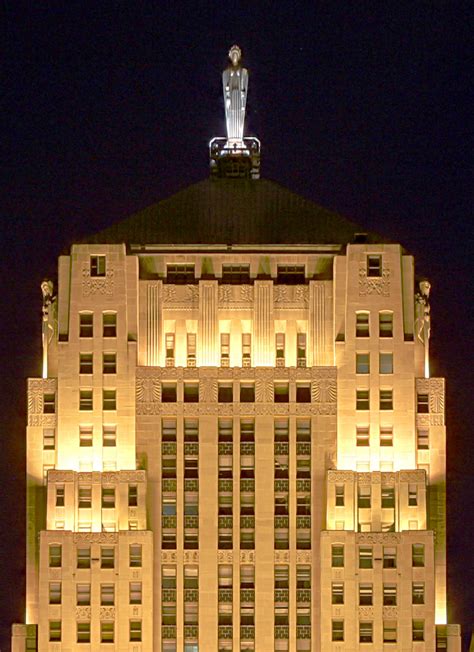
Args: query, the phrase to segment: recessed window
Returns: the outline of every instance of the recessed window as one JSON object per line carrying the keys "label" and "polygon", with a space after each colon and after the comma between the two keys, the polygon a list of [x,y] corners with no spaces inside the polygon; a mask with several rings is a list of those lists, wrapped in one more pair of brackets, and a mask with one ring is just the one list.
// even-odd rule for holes
{"label": "recessed window", "polygon": [[359,485],[358,490],[358,509],[366,509],[371,507],[371,489],[370,485]]}
{"label": "recessed window", "polygon": [[417,396],[417,412],[420,413],[429,413],[429,395],[425,393],[418,393]]}
{"label": "recessed window", "polygon": [[242,366],[250,366],[251,362],[251,333],[242,333]]}
{"label": "recessed window", "polygon": [[109,389],[107,390],[103,389],[103,410],[105,411],[116,410],[116,390]]}
{"label": "recessed window", "polygon": [[100,637],[101,643],[114,643],[114,621],[101,621],[100,626]]}
{"label": "recessed window", "polygon": [[101,547],[101,569],[113,569],[115,565],[115,549],[112,547]]}
{"label": "recessed window", "polygon": [[385,389],[380,391],[380,405],[379,403],[380,410],[393,410],[393,390],[389,389]]}
{"label": "recessed window", "polygon": [[393,313],[389,312],[379,312],[379,337],[384,338],[393,337]]}
{"label": "recessed window", "polygon": [[137,568],[142,566],[142,546],[138,544],[132,544],[129,548],[129,565],[133,568]]}
{"label": "recessed window", "polygon": [[80,313],[79,318],[79,336],[82,338],[93,338],[93,313]]}
{"label": "recessed window", "polygon": [[196,333],[187,333],[187,362],[188,366],[195,366],[196,360]]}
{"label": "recessed window", "polygon": [[91,564],[91,551],[90,546],[86,547],[77,549],[77,555],[76,564],[78,569],[85,569],[90,568]]}
{"label": "recessed window", "polygon": [[276,359],[276,364],[279,365],[280,361],[284,366],[285,354],[285,333],[276,333],[275,337]]}
{"label": "recessed window", "polygon": [[103,313],[103,337],[108,337],[108,338],[117,336],[117,317],[116,313],[106,312],[108,313]]}
{"label": "recessed window", "polygon": [[81,353],[80,355],[79,374],[93,374],[93,353]]}
{"label": "recessed window", "polygon": [[335,506],[338,507],[344,507],[345,501],[345,496],[344,485],[336,485],[335,488]]}
{"label": "recessed window", "polygon": [[359,448],[359,446],[370,446],[370,435],[368,426],[360,426],[356,428],[356,444]]}
{"label": "recessed window", "polygon": [[49,546],[49,567],[54,568],[61,567],[62,563],[62,548],[60,544],[53,544]]}
{"label": "recessed window", "polygon": [[340,642],[344,641],[344,621],[340,620],[332,620],[332,642]]}
{"label": "recessed window", "polygon": [[250,266],[247,264],[224,264],[222,268],[222,283],[227,284],[236,284],[234,285],[249,284],[250,282]]}
{"label": "recessed window", "polygon": [[425,586],[424,582],[412,582],[412,604],[417,605],[423,605],[425,602]]}
{"label": "recessed window", "polygon": [[418,506],[418,488],[416,484],[410,484],[408,488],[408,505],[414,507]]}
{"label": "recessed window", "polygon": [[106,277],[106,256],[102,255],[95,255],[90,257],[90,277]]}
{"label": "recessed window", "polygon": [[424,567],[425,563],[425,548],[424,544],[412,544],[412,567]]}
{"label": "recessed window", "polygon": [[393,353],[379,353],[379,374],[393,374]]}
{"label": "recessed window", "polygon": [[129,586],[129,604],[142,604],[142,582],[131,582]]}
{"label": "recessed window", "polygon": [[391,509],[395,507],[395,491],[394,487],[388,487],[382,486],[381,495],[382,501],[381,505],[383,509],[389,508]]}
{"label": "recessed window", "polygon": [[220,338],[220,344],[221,366],[229,366],[230,348],[230,333],[221,333]]}
{"label": "recessed window", "polygon": [[116,446],[116,425],[104,425],[103,428],[103,443],[102,441],[104,447],[112,447]]}
{"label": "recessed window", "polygon": [[199,402],[199,384],[196,382],[187,383],[187,381],[184,385],[184,403],[195,403]]}
{"label": "recessed window", "polygon": [[115,488],[111,487],[102,487],[102,508],[104,509],[115,508]]}
{"label": "recessed window", "polygon": [[383,643],[397,643],[397,620],[383,620]]}
{"label": "recessed window", "polygon": [[383,606],[397,606],[397,585],[393,584],[383,583]]}
{"label": "recessed window", "polygon": [[311,403],[311,388],[310,383],[296,383],[296,401],[299,403]]}
{"label": "recessed window", "polygon": [[116,353],[103,353],[103,374],[116,374],[117,370]]}
{"label": "recessed window", "polygon": [[383,568],[396,568],[396,547],[383,547]]}
{"label": "recessed window", "polygon": [[79,606],[90,606],[91,598],[91,586],[88,582],[87,584],[76,584],[76,604]]}
{"label": "recessed window", "polygon": [[280,383],[276,382],[274,385],[274,403],[289,403],[289,383]]}
{"label": "recessed window", "polygon": [[61,582],[49,582],[49,604],[61,604]]}
{"label": "recessed window", "polygon": [[373,550],[371,546],[360,546],[359,549],[359,568],[364,569],[368,569],[373,568]]}
{"label": "recessed window", "polygon": [[412,625],[412,640],[415,642],[424,641],[424,620],[413,620]]}
{"label": "recessed window", "polygon": [[78,492],[78,505],[79,509],[90,509],[92,505],[92,490],[91,486],[79,485]]}
{"label": "recessed window", "polygon": [[55,497],[55,501],[56,507],[64,507],[65,501],[65,489],[64,485],[57,485],[56,488]]}
{"label": "recessed window", "polygon": [[77,643],[90,643],[90,622],[89,621],[85,622],[77,622]]}
{"label": "recessed window", "polygon": [[359,624],[359,643],[373,643],[373,623],[370,621],[361,621]]}
{"label": "recessed window", "polygon": [[138,486],[136,485],[129,485],[128,488],[128,506],[131,507],[137,507],[138,505]]}
{"label": "recessed window", "polygon": [[177,388],[176,383],[170,382],[162,382],[162,397],[161,399],[163,403],[170,402],[177,402]]}
{"label": "recessed window", "polygon": [[229,403],[233,402],[233,385],[230,381],[229,383],[218,383],[218,402],[223,403]]}
{"label": "recessed window", "polygon": [[333,568],[344,567],[344,546],[340,544],[332,545],[331,552],[331,564]]}
{"label": "recessed window", "polygon": [[282,284],[293,285],[300,284],[304,284],[306,280],[305,275],[305,269],[304,265],[277,265],[277,283]]}
{"label": "recessed window", "polygon": [[[49,621],[49,641],[52,642],[60,642],[61,640],[61,621]],[[35,648],[36,650],[36,645]]]}
{"label": "recessed window", "polygon": [[55,412],[55,394],[53,393],[45,393],[43,396],[43,413],[46,414],[54,414]]}
{"label": "recessed window", "polygon": [[297,333],[297,367],[306,367],[306,354],[307,350],[306,343],[306,333]]}
{"label": "recessed window", "polygon": [[370,370],[370,353],[356,353],[356,374],[369,374]]}
{"label": "recessed window", "polygon": [[165,333],[165,349],[166,357],[167,361],[173,361],[175,356],[175,334],[171,332]]}
{"label": "recessed window", "polygon": [[382,277],[382,255],[371,255],[373,254],[367,256],[367,277]]}
{"label": "recessed window", "polygon": [[334,605],[340,605],[344,604],[344,582],[333,582],[331,587],[332,603]]}
{"label": "recessed window", "polygon": [[370,583],[359,583],[359,606],[373,606],[373,585]]}
{"label": "recessed window", "polygon": [[360,312],[356,314],[356,337],[369,337],[369,312]]}
{"label": "recessed window", "polygon": [[428,450],[429,448],[429,430],[427,429],[418,429],[417,432],[417,449],[420,450]]}
{"label": "recessed window", "polygon": [[356,391],[356,410],[369,410],[369,389],[361,389]]}
{"label": "recessed window", "polygon": [[93,408],[93,394],[92,390],[80,390],[79,401],[79,411],[91,411]]}
{"label": "recessed window", "polygon": [[388,427],[381,427],[380,430],[380,446],[386,447],[389,446],[393,446],[393,429],[394,428],[386,426]]}
{"label": "recessed window", "polygon": [[240,384],[240,402],[255,402],[255,384],[251,382],[244,382]]}
{"label": "recessed window", "polygon": [[173,264],[167,265],[167,269],[166,282],[179,285],[192,284],[195,282],[195,268],[194,264],[185,263],[181,264]]}
{"label": "recessed window", "polygon": [[43,450],[55,450],[55,428],[43,428]]}

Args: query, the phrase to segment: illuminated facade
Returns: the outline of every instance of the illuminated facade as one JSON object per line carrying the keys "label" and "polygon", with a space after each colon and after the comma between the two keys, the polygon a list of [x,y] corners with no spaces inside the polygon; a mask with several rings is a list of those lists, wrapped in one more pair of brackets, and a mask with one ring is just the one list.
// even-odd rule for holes
{"label": "illuminated facade", "polygon": [[[229,147],[230,138],[211,147],[211,177],[76,246],[59,260],[57,297],[50,283],[43,284],[43,377],[28,382],[27,625],[14,625],[12,651],[126,650],[132,652],[316,651],[397,650],[461,652],[459,626],[446,624],[445,454],[444,379],[429,377],[429,283],[416,284],[413,258],[399,246],[359,232],[355,225],[258,176],[260,147],[257,139],[241,139],[239,147]],[[233,48],[232,71],[241,66]]]}

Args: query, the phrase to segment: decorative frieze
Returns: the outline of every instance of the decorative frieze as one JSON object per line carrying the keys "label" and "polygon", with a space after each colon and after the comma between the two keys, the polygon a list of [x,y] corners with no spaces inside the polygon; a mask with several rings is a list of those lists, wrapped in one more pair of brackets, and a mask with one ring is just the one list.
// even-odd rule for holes
{"label": "decorative frieze", "polygon": [[119,536],[117,532],[73,532],[73,543],[96,543],[103,544],[105,543],[114,544],[118,543],[118,538]]}
{"label": "decorative frieze", "polygon": [[200,380],[199,389],[199,399],[201,403],[216,402],[218,397],[218,390],[216,368],[211,368],[207,369],[203,368],[203,374],[206,373],[206,375]]}
{"label": "decorative frieze", "polygon": [[359,296],[376,295],[386,297],[390,296],[390,282],[391,272],[389,267],[383,267],[382,274],[380,277],[367,277],[367,266],[365,261],[360,263],[359,270]]}
{"label": "decorative frieze", "polygon": [[274,553],[274,563],[277,564],[287,564],[291,561],[290,560],[289,550],[275,550]]}
{"label": "decorative frieze", "polygon": [[399,544],[401,541],[401,533],[385,532],[368,532],[366,533],[356,533],[356,539],[358,543],[383,544]]}
{"label": "decorative frieze", "polygon": [[80,620],[81,619],[90,620],[91,616],[91,607],[89,606],[77,606],[76,609],[76,619]]}
{"label": "decorative frieze", "polygon": [[241,550],[240,553],[240,562],[245,564],[248,563],[254,563],[255,561],[255,551],[251,550]]}
{"label": "decorative frieze", "polygon": [[183,553],[183,563],[187,564],[194,563],[199,563],[199,551],[195,550],[184,550]]}
{"label": "decorative frieze", "polygon": [[309,550],[297,550],[296,553],[296,563],[299,564],[311,564],[312,560],[312,552]]}
{"label": "decorative frieze", "polygon": [[183,285],[163,284],[163,308],[166,309],[190,311],[198,309],[199,297],[199,286],[195,284]]}
{"label": "decorative frieze", "polygon": [[222,310],[248,310],[253,309],[254,293],[254,288],[250,285],[231,285],[224,284],[219,285],[218,294],[218,308]]}
{"label": "decorative frieze", "polygon": [[231,550],[218,550],[217,559],[218,563],[221,564],[232,564],[233,562],[233,551]]}
{"label": "decorative frieze", "polygon": [[273,292],[274,308],[291,309],[304,309],[308,307],[309,299],[309,290],[307,285],[274,285]]}
{"label": "decorative frieze", "polygon": [[354,477],[355,475],[353,471],[337,471],[330,470],[328,473],[328,483],[342,483],[354,481]]}
{"label": "decorative frieze", "polygon": [[103,277],[91,277],[90,270],[90,264],[87,262],[83,264],[82,273],[82,293],[85,298],[94,295],[111,296],[114,292],[115,272],[113,267],[109,263],[107,266],[106,275]]}
{"label": "decorative frieze", "polygon": [[44,413],[44,394],[52,394],[56,395],[57,383],[57,378],[40,379],[30,378],[28,381],[28,425],[33,426],[45,426],[54,427],[56,424],[56,413]]}

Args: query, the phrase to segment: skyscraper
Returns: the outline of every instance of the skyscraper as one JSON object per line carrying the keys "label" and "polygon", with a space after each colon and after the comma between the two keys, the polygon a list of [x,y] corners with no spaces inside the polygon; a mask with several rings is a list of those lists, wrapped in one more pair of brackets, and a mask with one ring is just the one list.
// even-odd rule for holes
{"label": "skyscraper", "polygon": [[238,46],[232,46],[223,79],[227,134],[210,142],[210,177],[80,243],[59,259],[57,294],[51,281],[43,282],[43,377],[28,381],[27,596],[26,625],[13,626],[13,651],[120,650],[173,652],[375,650],[460,651],[460,632],[446,617],[445,418],[444,379],[429,377],[430,283],[416,276],[413,258],[400,247],[260,177],[260,141],[244,135],[248,79]]}

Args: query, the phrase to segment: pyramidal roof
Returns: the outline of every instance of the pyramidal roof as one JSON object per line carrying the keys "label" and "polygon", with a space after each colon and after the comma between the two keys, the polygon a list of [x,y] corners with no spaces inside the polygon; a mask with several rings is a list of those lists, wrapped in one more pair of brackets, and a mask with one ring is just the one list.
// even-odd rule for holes
{"label": "pyramidal roof", "polygon": [[[263,179],[208,179],[189,186],[173,195],[88,238],[87,243],[124,243],[128,245],[280,245],[343,245],[354,241],[355,235],[364,230],[351,221],[312,202],[269,180]],[[368,232],[366,242],[385,242],[385,238]]]}

